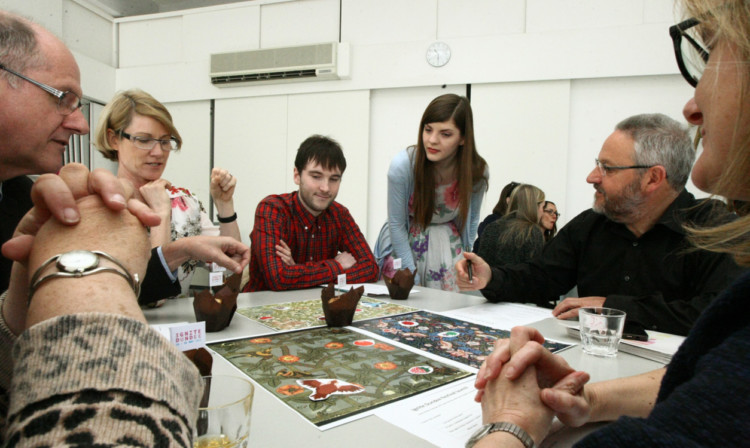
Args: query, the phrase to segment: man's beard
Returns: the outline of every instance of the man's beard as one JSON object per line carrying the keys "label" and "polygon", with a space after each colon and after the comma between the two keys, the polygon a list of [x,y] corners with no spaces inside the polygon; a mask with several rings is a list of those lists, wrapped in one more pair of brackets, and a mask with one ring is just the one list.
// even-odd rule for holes
{"label": "man's beard", "polygon": [[627,223],[637,220],[643,213],[642,207],[646,200],[640,190],[640,179],[636,179],[625,187],[618,197],[613,198],[609,197],[603,192],[597,189],[602,194],[603,202],[600,206],[595,199],[592,209],[596,212],[602,214],[614,222]]}

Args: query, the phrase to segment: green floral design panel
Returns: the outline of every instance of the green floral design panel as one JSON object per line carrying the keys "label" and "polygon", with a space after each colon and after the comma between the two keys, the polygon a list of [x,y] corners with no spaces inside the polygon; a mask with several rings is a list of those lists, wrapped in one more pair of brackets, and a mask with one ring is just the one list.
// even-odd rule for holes
{"label": "green floral design panel", "polygon": [[[280,331],[308,328],[325,325],[325,318],[323,313],[321,299],[302,301],[252,307],[239,308],[236,312],[272,329]],[[417,308],[374,299],[363,296],[360,300],[353,320],[357,321],[418,311]]]}
{"label": "green floral design panel", "polygon": [[[325,327],[210,344],[208,346],[315,425],[320,426],[390,403],[471,375],[467,372],[428,358],[418,353],[401,349],[346,328],[329,328]],[[364,387],[364,391],[352,394],[330,395],[327,399],[316,401],[311,400],[312,390],[302,387],[298,381],[309,379],[332,379]]]}

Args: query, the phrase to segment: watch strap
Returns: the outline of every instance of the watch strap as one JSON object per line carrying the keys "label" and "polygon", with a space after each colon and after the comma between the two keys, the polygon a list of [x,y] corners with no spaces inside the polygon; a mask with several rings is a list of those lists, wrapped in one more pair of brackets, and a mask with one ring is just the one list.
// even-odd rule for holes
{"label": "watch strap", "polygon": [[537,448],[531,436],[521,427],[513,423],[507,422],[497,422],[488,424],[481,428],[476,435],[472,437],[466,445],[466,448],[472,448],[479,440],[485,436],[497,431],[507,432],[513,435],[521,441],[525,448]]}
{"label": "watch strap", "polygon": [[42,277],[41,275],[48,266],[60,259],[63,254],[59,254],[49,258],[40,265],[34,273],[30,282],[28,301],[29,305],[36,290],[43,283],[53,278],[76,278],[99,273],[110,272],[122,276],[129,284],[138,298],[140,291],[140,281],[137,272],[131,275],[123,264],[118,260],[105,252],[99,251],[90,251],[90,252],[115,264],[118,268],[106,266],[100,266],[81,272],[67,272],[59,271],[53,272]]}

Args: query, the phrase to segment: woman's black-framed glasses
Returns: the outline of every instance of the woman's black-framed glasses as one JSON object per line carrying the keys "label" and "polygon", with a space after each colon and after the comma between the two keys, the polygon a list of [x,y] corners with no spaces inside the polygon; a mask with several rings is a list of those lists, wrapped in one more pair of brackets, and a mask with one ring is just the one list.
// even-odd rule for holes
{"label": "woman's black-framed glasses", "polygon": [[695,37],[695,26],[701,22],[697,19],[691,18],[669,28],[669,32],[672,39],[677,63],[681,73],[687,82],[695,88],[698,84],[704,68],[709,58],[709,51],[701,45]]}
{"label": "woman's black-framed glasses", "polygon": [[57,112],[61,115],[67,116],[71,114],[81,107],[81,98],[75,93],[68,91],[64,92],[42,83],[34,80],[6,67],[6,66],[0,63],[0,69],[12,74],[42,89],[58,99]]}

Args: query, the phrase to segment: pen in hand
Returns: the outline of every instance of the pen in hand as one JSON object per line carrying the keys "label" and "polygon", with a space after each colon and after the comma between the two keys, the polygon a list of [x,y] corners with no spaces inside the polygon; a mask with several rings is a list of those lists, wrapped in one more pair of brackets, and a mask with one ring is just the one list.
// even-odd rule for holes
{"label": "pen in hand", "polygon": [[468,260],[467,258],[467,268],[468,278],[471,283],[473,280],[473,271],[472,264],[471,260]]}

